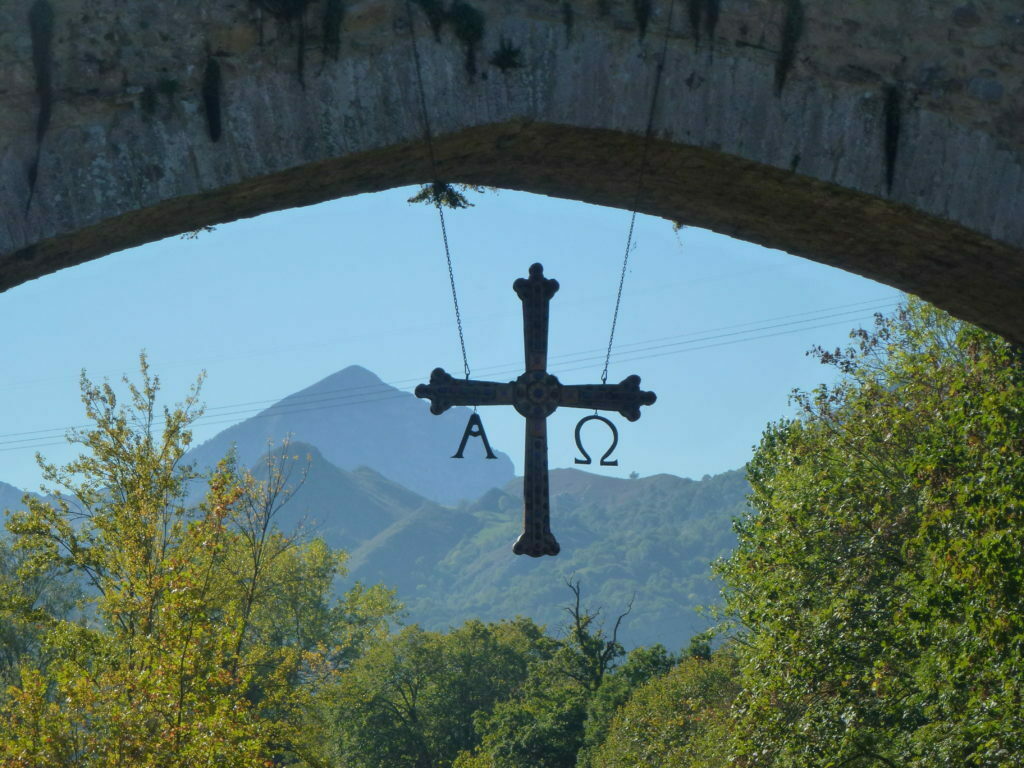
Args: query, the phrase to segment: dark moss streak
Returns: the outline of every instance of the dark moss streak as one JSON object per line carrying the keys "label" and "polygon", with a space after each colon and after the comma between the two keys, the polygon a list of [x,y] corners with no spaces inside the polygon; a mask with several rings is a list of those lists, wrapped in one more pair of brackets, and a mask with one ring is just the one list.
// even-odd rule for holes
{"label": "dark moss streak", "polygon": [[427,18],[436,41],[440,42],[441,31],[446,19],[446,14],[443,6],[440,0],[413,0],[424,12]]}
{"label": "dark moss streak", "polygon": [[804,31],[804,10],[801,0],[785,0],[786,7],[779,52],[776,64],[775,81],[775,87],[776,95],[781,95],[789,75],[795,63],[798,47]]}
{"label": "dark moss streak", "polygon": [[705,9],[706,13],[705,20],[705,30],[709,40],[713,41],[717,28],[720,16],[720,0],[705,0]]}
{"label": "dark moss streak", "polygon": [[484,36],[485,24],[484,14],[476,8],[463,0],[454,0],[448,15],[448,20],[457,39],[461,40],[466,52],[466,69],[470,76],[476,75],[477,70],[476,58],[478,47]]}
{"label": "dark moss streak", "polygon": [[720,15],[720,0],[688,0],[688,16],[692,32],[695,40],[695,44],[699,44],[703,33],[709,40],[713,40],[717,27]]}
{"label": "dark moss streak", "polygon": [[37,143],[35,156],[28,170],[29,193],[26,205],[26,211],[30,208],[38,175],[42,142],[50,123],[52,113],[53,95],[52,73],[53,69],[53,37],[55,17],[53,9],[48,0],[37,0],[32,6],[29,13],[29,23],[32,46],[32,54],[39,108],[36,126],[36,139]]}
{"label": "dark moss streak", "polygon": [[887,192],[891,193],[894,183],[897,158],[899,153],[901,136],[903,95],[899,86],[891,85],[885,88],[884,97],[884,149],[886,165],[885,171]]}
{"label": "dark moss streak", "polygon": [[325,57],[337,60],[340,54],[341,31],[345,13],[345,8],[343,0],[327,0],[323,18],[323,53]]}
{"label": "dark moss streak", "polygon": [[641,38],[645,36],[652,13],[652,0],[633,0],[633,7],[634,15],[639,31]]}
{"label": "dark moss streak", "polygon": [[212,56],[207,59],[202,86],[202,96],[207,123],[208,133],[212,141],[217,142],[222,136],[222,77],[219,62]]}
{"label": "dark moss streak", "polygon": [[476,76],[477,70],[477,54],[485,33],[486,21],[483,12],[464,0],[454,0],[447,12],[440,0],[413,0],[425,14],[437,41],[440,42],[442,29],[446,24],[450,27],[455,37],[463,44],[465,51],[465,68],[470,77]]}

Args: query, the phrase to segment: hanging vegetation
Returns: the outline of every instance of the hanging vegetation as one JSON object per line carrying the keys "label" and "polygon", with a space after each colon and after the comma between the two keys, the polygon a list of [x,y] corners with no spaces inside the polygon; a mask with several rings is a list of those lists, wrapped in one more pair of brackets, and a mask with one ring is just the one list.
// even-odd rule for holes
{"label": "hanging vegetation", "polygon": [[470,190],[482,194],[486,189],[480,186],[465,184],[454,185],[444,182],[435,182],[423,186],[417,194],[408,199],[408,203],[423,203],[451,209],[465,209],[474,206],[463,193]]}
{"label": "hanging vegetation", "polygon": [[498,68],[504,72],[508,70],[522,67],[521,58],[521,49],[513,45],[511,41],[503,37],[500,42],[500,47],[494,52],[489,60],[490,64]]}

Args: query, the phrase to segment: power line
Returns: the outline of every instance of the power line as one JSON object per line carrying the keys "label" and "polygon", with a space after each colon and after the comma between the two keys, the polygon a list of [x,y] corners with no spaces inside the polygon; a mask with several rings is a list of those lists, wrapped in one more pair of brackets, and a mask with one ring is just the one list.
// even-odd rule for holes
{"label": "power line", "polygon": [[[398,381],[385,382],[328,390],[309,395],[295,395],[266,400],[210,407],[197,422],[208,425],[214,423],[225,423],[223,420],[211,423],[211,419],[221,419],[226,416],[246,415],[262,410],[261,405],[280,403],[284,398],[293,402],[274,410],[275,414],[285,412],[290,408],[314,403],[357,398],[370,394],[377,389],[378,393],[391,392],[391,388],[418,382],[421,378],[417,377]],[[743,331],[701,336],[682,341],[650,346],[652,342],[675,338],[694,337],[698,334],[687,334],[675,337],[664,337],[623,345],[619,354],[623,356],[623,362],[665,356],[664,352],[652,355],[638,355],[642,353],[694,344],[789,326],[799,325],[785,333],[792,333],[832,326],[854,319],[852,316],[870,308],[866,308],[821,316],[818,310],[819,316],[772,325],[760,325]],[[0,438],[12,437],[21,439],[6,440],[0,439],[0,445],[11,445],[16,443],[35,442],[53,438],[69,429],[86,428],[90,425],[77,425],[72,427],[58,428],[0,435]],[[596,354],[603,350],[594,349],[589,351],[565,353],[554,358],[563,360],[558,365],[558,370],[571,371],[579,368],[566,369],[565,366],[600,359]],[[518,372],[517,364],[505,364],[485,369],[489,375]],[[803,324],[840,317],[844,318],[836,322],[809,326]],[[778,333],[736,340],[741,342],[785,334]],[[726,344],[710,344],[691,349],[705,349]],[[869,307],[873,309],[881,309],[896,305],[893,301],[883,306]],[[33,438],[21,438],[22,435],[40,435]],[[811,313],[797,313],[794,317]],[[679,352],[691,350],[682,348]],[[723,330],[735,326],[726,326]]]}
{"label": "power line", "polygon": [[[619,345],[618,349],[624,353],[630,352],[632,348],[660,342],[670,342],[677,339],[714,338],[705,335],[747,328],[752,332],[776,327],[765,324],[797,318],[808,318],[804,321],[794,320],[794,324],[798,322],[809,322],[838,316],[829,314],[822,317],[823,313],[833,313],[839,310],[849,310],[840,314],[856,315],[862,312],[886,309],[900,303],[890,297],[873,299],[766,318],[669,336],[653,338]],[[204,417],[211,418],[221,415],[212,412],[280,402],[284,398],[311,397],[311,395],[292,395],[283,397],[206,407]],[[0,433],[0,445],[9,442],[1,439],[48,433],[63,434],[67,429],[88,428],[87,424],[73,426],[8,433]],[[549,356],[553,360],[560,360],[603,352],[601,347]],[[358,391],[376,388],[381,385],[376,383],[323,391],[317,395],[346,391]],[[483,368],[482,372],[492,376],[507,370],[516,371],[514,363]],[[381,383],[399,388],[421,382],[421,376]]]}
{"label": "power line", "polygon": [[[683,334],[655,338],[619,345],[620,354],[631,354],[674,346],[697,343],[737,335],[844,316],[858,315],[862,312],[889,308],[897,304],[891,299],[875,299],[816,310],[780,316]],[[254,412],[263,409],[253,406],[272,405],[286,399],[291,400],[313,398],[310,402],[321,402],[325,396],[343,392],[369,394],[363,390],[379,389],[383,384],[389,388],[401,388],[420,382],[421,376],[406,379],[326,390],[309,395],[296,394],[288,396],[208,407],[204,409],[203,420]],[[83,424],[74,426],[0,434],[0,445],[32,441],[63,434],[69,429],[86,428],[91,425]],[[596,359],[591,356],[604,350],[595,348],[551,356],[551,360],[562,360],[562,365]],[[518,373],[517,363],[486,367],[482,372],[491,376],[506,372]],[[785,320],[791,318],[804,318],[774,325],[766,325],[777,320]],[[26,435],[40,435],[35,438],[8,440],[2,438],[19,438]],[[744,328],[748,330],[712,335],[720,331],[726,332]],[[847,311],[825,315],[821,313],[847,309]],[[648,347],[657,342],[669,342]]]}
{"label": "power line", "polygon": [[[692,352],[836,326],[849,322],[865,311],[885,309],[899,304],[890,300],[872,300],[831,308],[854,307],[860,308],[821,316],[824,310],[781,316],[776,319],[805,317],[771,325],[763,324],[743,330],[716,334],[711,332],[753,324],[749,323],[703,331],[704,335],[690,334],[652,339],[621,346],[616,358],[618,362],[630,362]],[[309,411],[326,410],[407,397],[406,391],[395,392],[392,388],[420,381],[418,377],[403,380],[340,388],[304,396],[294,395],[276,399],[224,405],[210,408],[195,422],[205,427],[238,422],[238,417],[265,418]],[[64,439],[54,439],[72,429],[84,429],[88,425],[16,433],[0,434],[0,441],[0,452],[42,449],[66,444]],[[604,350],[594,350],[560,355],[562,362],[552,366],[552,372],[565,373],[588,369],[593,362],[601,360]],[[518,364],[506,364],[485,369],[488,375],[515,374],[519,369]],[[283,399],[291,402],[267,409],[252,406],[281,403]],[[686,337],[692,337],[687,340],[671,342]],[[663,340],[670,343],[653,344]],[[39,437],[22,437],[35,434]]]}

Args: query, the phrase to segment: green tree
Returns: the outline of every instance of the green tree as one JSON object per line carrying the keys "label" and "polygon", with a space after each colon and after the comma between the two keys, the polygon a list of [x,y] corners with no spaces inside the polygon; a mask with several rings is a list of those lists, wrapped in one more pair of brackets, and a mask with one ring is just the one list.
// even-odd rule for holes
{"label": "green tree", "polygon": [[482,766],[489,768],[570,768],[576,764],[577,755],[583,744],[583,729],[587,711],[588,691],[577,684],[551,674],[552,668],[546,666],[534,673],[515,697],[498,703],[492,712],[477,717],[477,726],[482,736],[479,752],[475,755],[464,755],[454,764],[459,768]]}
{"label": "green tree", "polygon": [[634,768],[641,765],[656,768],[722,768],[729,764],[728,741],[730,706],[739,689],[739,670],[735,655],[727,650],[718,652],[708,659],[693,657],[686,659],[666,674],[653,677],[635,692],[616,713],[604,740],[591,754],[588,765],[598,768]]}
{"label": "green tree", "polygon": [[893,318],[878,318],[873,332],[858,331],[851,349],[816,353],[841,373],[837,385],[795,395],[800,417],[769,426],[749,467],[753,511],[738,522],[739,548],[719,569],[727,582],[727,605],[743,631],[744,690],[737,702],[736,757],[746,766],[1017,766],[1024,749],[1020,720],[1024,698],[1024,559],[1024,523],[1024,369],[1020,352],[1001,339],[954,320],[922,302],[913,300]]}
{"label": "green tree", "polygon": [[614,717],[629,700],[637,689],[651,680],[666,675],[679,661],[678,657],[670,653],[661,645],[637,648],[630,652],[623,663],[606,674],[601,684],[588,701],[584,731],[583,746],[577,758],[577,765],[581,768],[589,768],[593,763],[593,754],[604,742]]}
{"label": "green tree", "polygon": [[[604,684],[611,680],[624,651],[617,635],[630,608],[618,616],[609,633],[601,624],[599,612],[586,610],[582,604],[580,582],[567,583],[574,599],[566,609],[569,616],[567,632],[551,656],[532,665],[527,678],[511,697],[497,703],[492,711],[479,713],[474,720],[482,741],[477,754],[460,756],[457,767],[486,766],[497,768],[569,768],[576,765],[580,751],[586,745],[586,727],[591,704]],[[637,673],[646,664],[657,663],[641,654],[631,669]]]}
{"label": "green tree", "polygon": [[9,542],[0,539],[0,700],[4,695],[5,689],[17,680],[19,666],[23,663],[39,663],[41,659],[43,631],[48,617],[55,616],[66,618],[71,617],[81,594],[79,586],[58,568],[33,573],[28,579],[21,576],[24,553],[15,550]]}
{"label": "green tree", "polygon": [[23,766],[251,766],[297,758],[307,743],[301,716],[326,680],[340,671],[346,651],[332,646],[351,640],[336,626],[360,611],[360,632],[383,633],[393,605],[389,595],[358,590],[333,607],[326,604],[329,582],[342,572],[342,559],[318,543],[299,544],[278,532],[271,519],[285,496],[278,481],[260,485],[225,462],[210,479],[208,495],[198,507],[187,504],[189,486],[198,476],[182,459],[192,438],[188,427],[200,413],[198,383],[180,406],[158,410],[159,383],[141,357],[141,383],[127,382],[127,403],[121,404],[112,386],[82,379],[83,402],[94,427],[70,436],[84,450],[78,458],[62,467],[40,461],[50,499],[27,498],[28,510],[11,516],[7,524],[21,558],[17,576],[27,583],[56,571],[67,571],[87,585],[86,604],[78,620],[6,590],[0,610],[40,628],[42,654],[23,657],[0,710],[0,764]]}
{"label": "green tree", "polygon": [[530,665],[550,657],[556,644],[536,625],[525,618],[493,625],[472,621],[446,634],[426,632],[414,625],[372,646],[339,681],[332,700],[336,719],[337,744],[335,758],[339,764],[355,768],[383,766],[429,768],[449,766],[460,752],[474,749],[480,741],[474,726],[474,717],[491,711],[495,703],[511,695],[526,678]]}

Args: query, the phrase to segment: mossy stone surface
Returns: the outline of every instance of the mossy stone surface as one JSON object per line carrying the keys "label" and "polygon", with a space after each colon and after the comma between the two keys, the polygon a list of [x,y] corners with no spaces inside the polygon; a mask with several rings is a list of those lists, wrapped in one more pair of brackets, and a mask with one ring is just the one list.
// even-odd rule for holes
{"label": "mossy stone surface", "polygon": [[1024,341],[1024,216],[1024,27],[1018,0],[973,3],[974,15],[939,0],[859,0],[844,7],[801,0],[677,0],[669,31],[669,0],[651,0],[642,37],[635,0],[579,0],[568,25],[564,0],[413,0],[384,0],[244,0],[196,5],[152,0],[5,0],[0,10],[0,281],[0,289],[127,247],[224,221],[343,196],[432,180],[410,34],[415,34],[439,173],[449,181],[520,189],[631,209],[657,67],[668,45],[640,211],[713,230],[837,266],[917,294],[963,317]]}

